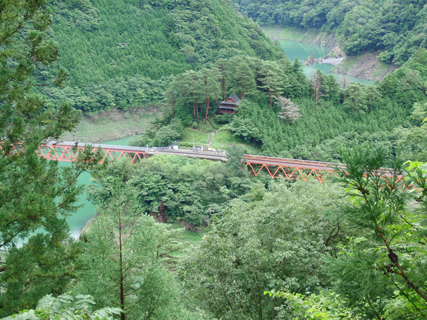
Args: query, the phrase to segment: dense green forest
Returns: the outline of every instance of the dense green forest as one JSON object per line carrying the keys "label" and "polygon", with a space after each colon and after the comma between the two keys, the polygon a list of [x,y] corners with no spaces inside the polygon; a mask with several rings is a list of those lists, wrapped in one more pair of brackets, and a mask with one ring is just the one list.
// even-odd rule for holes
{"label": "dense green forest", "polygon": [[383,1],[366,0],[362,1],[336,0],[332,1],[324,0],[307,0],[303,1],[287,0],[233,0],[237,9],[242,13],[248,16],[261,25],[278,25],[284,27],[316,28],[334,34],[339,42],[343,43],[345,52],[349,55],[357,55],[365,51],[379,52],[382,61],[400,66],[408,60],[419,48],[427,48],[426,36],[427,32],[427,8],[425,1],[417,0],[397,1],[399,0]]}
{"label": "dense green forest", "polygon": [[[174,75],[190,70],[211,66],[219,58],[229,58],[239,54],[274,60],[283,56],[283,52],[270,41],[262,32],[259,26],[246,17],[236,15],[229,0],[177,1],[142,1],[122,0],[118,1],[96,0],[63,0],[51,2],[53,20],[51,36],[59,42],[61,55],[59,65],[69,73],[67,89],[59,91],[54,88],[43,88],[42,92],[55,102],[66,99],[71,101],[74,107],[83,111],[92,112],[114,108],[125,109],[144,106],[162,101],[164,92]],[[39,75],[41,80],[48,80],[50,72],[44,69]]]}
{"label": "dense green forest", "polygon": [[[267,56],[250,45],[253,51],[208,58],[199,66],[186,61],[182,70],[177,70],[162,94],[168,110],[155,122],[144,143],[165,143],[172,137],[178,137],[187,123],[196,128],[216,112],[217,100],[233,92],[242,99],[237,114],[213,117],[215,126],[222,126],[262,153],[339,161],[345,165],[336,168],[335,178],[325,182],[272,180],[269,176],[250,177],[244,169],[243,148],[228,147],[226,163],[158,156],[134,164],[127,160],[99,164],[103,154],[87,147],[68,168],[36,155],[39,146],[75,128],[81,115],[70,95],[79,86],[68,66],[62,64],[59,45],[53,39],[51,11],[44,0],[0,2],[0,128],[2,132],[0,162],[0,317],[7,319],[154,319],[249,319],[427,319],[426,249],[427,167],[425,161],[427,102],[427,50],[420,48],[395,72],[373,87],[354,83],[341,87],[334,78],[318,72],[310,78],[305,77],[298,61],[291,62],[265,39]],[[77,177],[85,171],[92,173],[93,183],[86,192],[96,206],[96,214],[78,240],[70,236],[66,217],[75,212],[82,187],[77,185]],[[82,19],[68,20],[89,29],[99,30],[106,19],[100,12],[112,4],[106,2],[98,9],[89,2],[70,1],[53,4],[53,10],[78,9],[69,11],[93,19],[88,25]],[[132,5],[149,13],[175,10],[205,4],[217,9],[219,2],[139,1]],[[191,241],[183,228],[206,232],[196,241]],[[56,94],[55,99],[40,95],[40,86],[46,94]]]}
{"label": "dense green forest", "polygon": [[298,61],[291,62],[285,57],[277,61],[264,61],[254,57],[240,56],[229,59],[220,59],[211,68],[198,71],[188,71],[175,77],[165,93],[165,101],[169,107],[169,111],[163,118],[158,120],[146,134],[134,140],[132,145],[167,145],[182,137],[183,126],[194,125],[197,129],[197,123],[217,113],[217,102],[228,94],[237,93],[241,99],[236,115],[217,115],[214,119],[222,129],[230,131],[244,143],[252,147],[249,152],[273,156],[329,161],[339,161],[338,149],[349,144],[360,145],[371,145],[384,148],[388,154],[405,153],[408,159],[415,159],[424,149],[417,143],[409,141],[403,144],[401,131],[418,127],[424,119],[411,117],[417,103],[422,105],[427,99],[427,50],[420,49],[403,66],[387,77],[381,82],[370,85],[350,83],[344,89],[332,75],[326,75],[319,71],[310,78],[306,78]]}

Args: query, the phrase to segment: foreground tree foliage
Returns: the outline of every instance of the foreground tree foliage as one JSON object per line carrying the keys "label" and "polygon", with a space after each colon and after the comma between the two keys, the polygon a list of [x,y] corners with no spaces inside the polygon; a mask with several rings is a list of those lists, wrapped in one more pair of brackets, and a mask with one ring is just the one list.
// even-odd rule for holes
{"label": "foreground tree foliage", "polygon": [[279,299],[274,300],[264,295],[264,291],[285,288],[293,292],[314,292],[329,282],[324,272],[320,269],[323,254],[335,252],[334,245],[342,236],[342,225],[325,218],[324,213],[334,211],[336,207],[334,201],[341,190],[335,186],[314,183],[300,182],[290,185],[283,183],[271,183],[270,191],[256,185],[249,194],[231,202],[221,219],[214,220],[210,231],[205,237],[197,250],[185,257],[179,270],[179,275],[190,295],[197,300],[196,304],[215,318],[226,319],[274,319],[277,314],[275,307],[285,303]]}
{"label": "foreground tree foliage", "polygon": [[67,294],[63,294],[58,297],[54,297],[50,295],[45,296],[39,301],[35,310],[22,311],[18,314],[15,314],[9,317],[3,318],[6,320],[38,320],[42,319],[55,320],[67,319],[68,320],[81,320],[85,319],[98,320],[113,320],[115,315],[119,315],[121,311],[120,309],[107,307],[94,311],[91,309],[95,303],[91,297],[86,295],[78,295],[75,297]]}
{"label": "foreground tree foliage", "polygon": [[[37,85],[48,85],[49,83],[36,83],[34,77],[40,69],[45,68],[56,61],[59,53],[57,44],[48,38],[46,33],[51,23],[49,12],[45,6],[45,1],[19,1],[1,1],[0,6],[0,133],[0,249],[2,253],[0,259],[0,316],[5,316],[24,308],[34,307],[37,301],[46,294],[59,294],[74,276],[75,256],[78,251],[78,247],[69,236],[65,217],[76,210],[75,202],[82,189],[75,184],[78,174],[91,167],[101,159],[87,150],[74,165],[74,169],[70,168],[60,168],[56,161],[49,162],[37,156],[35,152],[40,145],[51,140],[56,140],[65,131],[73,129],[78,122],[79,114],[68,104],[46,105],[42,97],[32,93],[32,86]],[[56,70],[57,77],[51,79],[50,84],[62,85],[66,71]]]}
{"label": "foreground tree foliage", "polygon": [[346,300],[341,297],[336,293],[327,291],[322,291],[317,294],[306,294],[292,293],[288,291],[283,291],[281,290],[277,292],[268,291],[264,293],[275,299],[283,299],[285,300],[284,304],[277,308],[278,312],[276,319],[305,319],[309,320],[313,319],[322,320],[335,320],[346,319],[357,320],[362,318],[354,313],[355,312],[346,306]]}
{"label": "foreground tree foliage", "polygon": [[182,302],[179,298],[178,285],[162,264],[160,259],[173,238],[171,233],[164,237],[166,225],[156,223],[152,217],[144,214],[136,196],[131,188],[126,188],[122,180],[115,179],[115,183],[110,185],[111,198],[104,202],[98,210],[98,214],[82,237],[86,243],[81,260],[83,267],[79,275],[80,282],[74,290],[78,293],[87,293],[94,297],[97,306],[113,306],[121,309],[120,319],[185,319],[192,318],[181,308]]}
{"label": "foreground tree foliage", "polygon": [[[342,218],[359,232],[360,236],[352,238],[350,244],[342,247],[338,255],[327,258],[324,270],[334,282],[334,290],[347,297],[350,304],[368,319],[423,319],[427,317],[426,252],[426,198],[427,186],[425,177],[427,165],[420,163],[411,163],[405,170],[402,162],[397,159],[393,160],[387,177],[381,168],[387,166],[382,153],[360,148],[351,151],[347,151],[342,154],[346,168],[338,169],[338,181],[346,186],[350,203],[342,208]],[[402,175],[406,172],[407,176],[402,180]]]}

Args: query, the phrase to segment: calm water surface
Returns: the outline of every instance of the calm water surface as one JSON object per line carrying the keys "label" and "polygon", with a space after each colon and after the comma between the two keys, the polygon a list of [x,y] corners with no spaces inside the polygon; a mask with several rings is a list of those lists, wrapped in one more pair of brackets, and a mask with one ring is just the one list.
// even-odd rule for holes
{"label": "calm water surface", "polygon": [[[67,221],[70,227],[72,236],[76,238],[79,236],[81,230],[90,219],[94,216],[96,210],[92,203],[86,199],[86,192],[79,197],[78,205],[81,205],[82,207],[78,209],[78,211],[71,216],[67,217]],[[78,183],[87,186],[92,183],[90,173],[84,172],[78,179]],[[126,146],[129,139],[133,137],[129,137],[117,140],[102,142],[103,144],[118,145],[122,145]],[[59,165],[62,166],[71,166],[71,164],[67,162],[60,162]]]}
{"label": "calm water surface", "polygon": [[[282,40],[279,42],[284,52],[293,63],[295,58],[302,60],[306,59],[307,57],[311,55],[316,59],[325,56],[333,48],[321,47],[312,44],[300,43],[294,41]],[[309,78],[319,69],[324,73],[328,75],[330,70],[333,66],[329,64],[316,64],[309,66],[302,66],[305,73]],[[359,82],[365,84],[371,84],[374,82],[349,76],[344,76],[331,73],[337,80],[339,82],[341,77],[345,77],[347,82]]]}

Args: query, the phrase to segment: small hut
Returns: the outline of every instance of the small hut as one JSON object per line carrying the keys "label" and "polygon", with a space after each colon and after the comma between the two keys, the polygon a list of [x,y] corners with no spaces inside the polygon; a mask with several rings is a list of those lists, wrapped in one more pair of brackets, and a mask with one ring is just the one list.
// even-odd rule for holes
{"label": "small hut", "polygon": [[237,112],[237,105],[239,101],[239,99],[237,95],[236,94],[232,94],[232,95],[223,101],[222,100],[221,104],[219,108],[219,113],[222,114],[232,114]]}

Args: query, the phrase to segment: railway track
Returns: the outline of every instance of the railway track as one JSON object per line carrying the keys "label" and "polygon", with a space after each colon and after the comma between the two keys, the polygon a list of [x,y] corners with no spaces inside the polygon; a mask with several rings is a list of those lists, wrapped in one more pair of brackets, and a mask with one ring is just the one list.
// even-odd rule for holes
{"label": "railway track", "polygon": [[[97,148],[101,148],[104,153],[103,162],[106,158],[113,161],[123,157],[130,158],[133,163],[147,157],[158,154],[166,154],[205,159],[226,162],[227,158],[225,152],[219,152],[207,151],[203,152],[181,149],[176,150],[169,148],[152,148],[125,146],[102,144],[94,144],[66,142],[57,143],[53,142],[39,146],[37,153],[46,159],[71,162],[75,160],[81,150],[87,147]],[[327,177],[332,176],[336,167],[345,168],[343,164],[308,160],[283,158],[245,154],[243,157],[246,165],[251,174],[255,176],[265,173],[269,174],[272,178],[283,178],[293,180],[301,179],[305,181],[313,178],[323,183]],[[390,169],[385,168],[378,173],[392,178],[393,174]],[[18,144],[13,147],[13,152],[18,152],[22,151],[22,145]]]}

